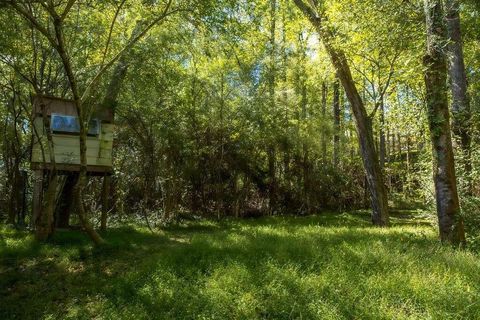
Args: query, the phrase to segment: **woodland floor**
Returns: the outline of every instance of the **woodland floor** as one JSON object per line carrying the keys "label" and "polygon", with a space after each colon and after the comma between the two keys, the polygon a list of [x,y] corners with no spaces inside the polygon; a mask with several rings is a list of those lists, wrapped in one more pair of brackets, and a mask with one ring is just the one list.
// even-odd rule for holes
{"label": "woodland floor", "polygon": [[388,230],[370,227],[366,213],[326,214],[308,217],[282,217],[216,222],[211,221],[195,222],[168,228],[156,234],[135,226],[113,229],[104,235],[110,245],[95,250],[82,233],[73,231],[58,232],[48,245],[37,245],[29,234],[5,229],[0,230],[0,319],[93,319],[372,319],[480,319],[480,256],[466,251],[456,251],[439,245],[429,218],[420,212],[404,212],[393,219],[394,226]]}

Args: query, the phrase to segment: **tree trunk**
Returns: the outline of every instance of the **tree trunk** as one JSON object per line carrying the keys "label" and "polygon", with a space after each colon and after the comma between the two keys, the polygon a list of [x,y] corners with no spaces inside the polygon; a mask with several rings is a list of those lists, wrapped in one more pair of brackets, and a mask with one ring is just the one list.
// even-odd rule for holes
{"label": "tree trunk", "polygon": [[385,110],[384,99],[382,96],[380,103],[380,109],[379,107],[380,115],[380,119],[379,140],[379,145],[380,165],[381,169],[383,170],[385,166],[386,158],[386,147],[385,126]]}
{"label": "tree trunk", "polygon": [[396,135],[394,131],[391,135],[391,143],[390,158],[391,160],[389,161],[395,162],[397,160],[396,151]]}
{"label": "tree trunk", "polygon": [[411,134],[407,133],[406,138],[406,172],[405,177],[406,187],[405,185],[406,196],[409,196],[411,189],[411,174],[410,176],[411,168],[411,161],[412,163],[411,154],[411,150],[410,145],[411,147],[411,140],[410,135]]}
{"label": "tree trunk", "polygon": [[11,176],[10,183],[12,183],[10,191],[10,193],[8,196],[8,218],[7,223],[13,225],[17,224],[16,223],[16,217],[18,208],[18,200],[17,202],[19,189],[18,183],[19,169],[17,164],[16,164],[13,169],[12,175]]}
{"label": "tree trunk", "polygon": [[87,105],[84,104],[79,93],[77,80],[74,74],[70,58],[67,52],[65,44],[63,24],[63,20],[59,19],[53,19],[53,25],[55,32],[55,37],[57,42],[56,46],[56,50],[61,59],[70,87],[78,116],[80,130],[79,134],[80,156],[80,169],[78,175],[78,180],[74,189],[74,199],[81,224],[85,231],[97,246],[105,242],[91,225],[88,219],[84,205],[84,191],[87,181],[87,139],[88,125],[91,115],[91,113]]}
{"label": "tree trunk", "polygon": [[389,222],[388,203],[386,189],[384,185],[383,173],[380,166],[378,156],[375,147],[370,119],[368,118],[364,104],[359,95],[354,82],[344,54],[336,50],[331,46],[326,46],[328,51],[337,70],[338,75],[348,96],[356,122],[356,125],[362,158],[367,177],[368,185],[370,190],[372,207],[372,221],[375,225],[382,226],[388,226]]}
{"label": "tree trunk", "polygon": [[[287,37],[288,29],[287,31],[288,18],[286,14],[285,10],[282,10],[282,17],[281,15],[282,23],[282,38],[281,53],[283,65],[281,69],[281,76],[284,87],[287,85],[288,63],[288,55],[287,48],[289,45],[287,42]],[[290,160],[291,156],[290,154],[291,148],[290,143],[285,142],[283,148],[283,174],[283,182],[285,185],[287,190],[291,190]],[[283,127],[285,138],[287,137],[289,125],[289,96],[287,90],[282,90],[282,103],[284,107]]]}
{"label": "tree trunk", "polygon": [[107,227],[107,223],[108,213],[110,208],[110,204],[109,202],[110,194],[111,176],[109,175],[105,175],[103,179],[102,190],[102,206],[101,219],[100,230],[102,231],[106,231]]}
{"label": "tree trunk", "polygon": [[338,167],[339,160],[340,144],[340,84],[337,78],[334,83],[333,115],[333,130],[334,134],[333,141],[333,161],[334,167]]}
{"label": "tree trunk", "polygon": [[43,204],[41,208],[40,214],[37,219],[35,231],[35,239],[39,241],[44,241],[48,239],[53,233],[54,229],[54,213],[56,201],[56,195],[58,183],[58,174],[54,171],[52,171],[48,174],[50,175],[47,190],[45,196],[43,200]]}
{"label": "tree trunk", "polygon": [[[125,52],[119,59],[115,65],[110,81],[107,87],[106,93],[98,109],[101,114],[108,117],[109,115],[113,120],[118,103],[118,98],[123,83],[127,75],[128,67],[129,66],[127,53]],[[102,185],[102,209],[100,227],[100,231],[106,231],[107,227],[111,181],[111,176],[105,176]],[[138,20],[130,37],[129,41],[132,41],[139,34],[142,23]]]}
{"label": "tree trunk", "polygon": [[26,205],[26,196],[27,184],[28,178],[27,171],[23,170],[20,170],[19,173],[19,182],[18,180],[19,189],[17,193],[17,206],[18,210],[17,215],[17,226],[21,228],[25,228],[25,222],[27,206]]}
{"label": "tree trunk", "polygon": [[[105,95],[99,107],[99,112],[104,115],[108,115],[111,114],[112,118],[114,118],[116,109],[118,104],[118,97],[124,81],[127,75],[129,64],[128,57],[128,52],[124,52],[116,63],[111,77],[109,82],[107,88]],[[129,42],[133,41],[137,37],[141,30],[142,23],[140,19],[136,24],[132,33],[130,37]]]}
{"label": "tree trunk", "polygon": [[41,214],[42,201],[43,195],[43,182],[44,174],[43,170],[35,170],[34,173],[33,187],[32,202],[32,212],[30,224],[31,229],[36,227],[37,221]]}
{"label": "tree trunk", "polygon": [[401,135],[400,133],[397,133],[396,138],[397,136],[397,154],[398,160],[403,167],[403,161],[402,148],[403,150]]}
{"label": "tree trunk", "polygon": [[[271,11],[270,14],[271,23],[270,28],[270,60],[269,91],[270,107],[270,111],[273,115],[273,126],[275,126],[276,112],[276,61],[276,22],[277,0],[270,0]],[[276,187],[277,183],[276,174],[276,149],[273,141],[270,141],[267,152],[268,156],[269,188],[269,208],[270,214],[274,213],[277,208],[277,192]]]}
{"label": "tree trunk", "polygon": [[[328,22],[325,15],[320,16],[316,8],[313,8],[302,0],[294,0],[299,9],[304,13],[314,26],[320,37],[330,58],[349,100],[355,120],[363,163],[366,173],[371,196],[372,211],[372,221],[374,225],[383,226],[388,226],[389,222],[388,203],[386,189],[384,185],[383,173],[380,167],[377,153],[375,147],[370,119],[369,119],[363,102],[359,94],[354,81],[344,52],[334,46],[335,38],[334,33],[328,27]],[[326,25],[322,25],[325,21]]]}
{"label": "tree trunk", "polygon": [[442,241],[456,245],[462,245],[465,241],[463,221],[460,215],[459,201],[457,191],[453,151],[450,128],[447,88],[447,60],[442,48],[446,38],[446,33],[443,18],[442,4],[440,0],[425,0],[426,27],[427,33],[427,50],[424,58],[425,72],[426,96],[429,124],[431,135],[433,154],[433,163],[437,210],[439,225],[440,237]]}
{"label": "tree trunk", "polygon": [[269,213],[272,214],[276,212],[277,206],[277,190],[276,167],[276,153],[275,148],[272,143],[268,148],[267,153],[268,151],[268,165],[269,183],[269,187],[268,185],[269,191]]}
{"label": "tree trunk", "polygon": [[465,175],[467,182],[467,193],[471,195],[472,187],[472,183],[470,178],[470,174],[472,169],[471,158],[471,115],[470,102],[467,85],[467,79],[464,60],[462,36],[460,21],[459,4],[459,0],[446,0],[446,17],[449,40],[450,69],[449,70],[453,102],[451,107],[453,116],[452,127],[453,132],[460,145],[463,155],[461,161],[463,165]]}
{"label": "tree trunk", "polygon": [[387,130],[385,138],[385,163],[389,163],[390,162],[391,148],[390,141],[391,143],[390,136],[390,130],[388,127]]}
{"label": "tree trunk", "polygon": [[96,245],[100,245],[105,242],[103,239],[95,230],[88,219],[87,215],[83,201],[83,195],[84,189],[86,185],[86,166],[81,166],[80,172],[79,176],[78,181],[74,188],[74,199],[79,219],[84,230]]}
{"label": "tree trunk", "polygon": [[[322,99],[321,104],[322,120],[325,121],[326,119],[327,99],[328,89],[327,85],[324,81],[322,84]],[[327,139],[326,134],[327,136],[327,130],[323,129],[322,132],[321,142],[322,158],[322,159],[324,163],[326,159],[327,149]]]}

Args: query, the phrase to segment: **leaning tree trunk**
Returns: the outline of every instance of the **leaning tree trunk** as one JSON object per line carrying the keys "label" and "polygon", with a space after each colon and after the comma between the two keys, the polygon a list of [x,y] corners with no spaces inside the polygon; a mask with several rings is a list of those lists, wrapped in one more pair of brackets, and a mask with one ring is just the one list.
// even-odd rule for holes
{"label": "leaning tree trunk", "polygon": [[453,102],[451,108],[453,117],[452,126],[453,132],[460,145],[463,155],[462,163],[467,182],[466,192],[471,193],[472,188],[470,174],[472,169],[471,160],[471,112],[467,86],[467,79],[464,60],[462,37],[459,10],[459,0],[446,0],[446,17],[449,40],[450,69],[449,69]]}
{"label": "leaning tree trunk", "polygon": [[56,49],[62,61],[69,83],[79,120],[80,133],[79,137],[80,151],[80,169],[78,175],[78,181],[74,188],[74,200],[79,218],[83,228],[95,244],[99,245],[105,242],[95,230],[88,219],[84,203],[84,192],[87,182],[87,139],[88,125],[90,118],[90,114],[83,103],[78,90],[78,86],[72,67],[70,58],[66,50],[63,32],[63,24],[62,20],[55,19],[53,24],[58,45]]}
{"label": "leaning tree trunk", "polygon": [[426,27],[427,33],[427,51],[424,58],[425,72],[426,95],[428,112],[428,119],[431,133],[435,190],[440,237],[442,241],[456,245],[463,244],[465,240],[463,221],[460,215],[460,209],[456,181],[453,150],[451,137],[447,89],[447,60],[443,48],[446,38],[446,30],[443,21],[443,13],[441,0],[425,0]]}
{"label": "leaning tree trunk", "polygon": [[294,0],[297,6],[307,17],[313,25],[318,33],[332,62],[350,103],[355,120],[362,157],[371,196],[372,212],[372,223],[379,226],[388,226],[389,222],[388,203],[386,189],[384,185],[383,173],[380,166],[378,156],[376,151],[370,119],[367,115],[366,109],[354,82],[349,65],[344,52],[334,46],[335,38],[333,33],[324,23],[328,24],[325,15],[320,16],[319,11],[302,0]]}

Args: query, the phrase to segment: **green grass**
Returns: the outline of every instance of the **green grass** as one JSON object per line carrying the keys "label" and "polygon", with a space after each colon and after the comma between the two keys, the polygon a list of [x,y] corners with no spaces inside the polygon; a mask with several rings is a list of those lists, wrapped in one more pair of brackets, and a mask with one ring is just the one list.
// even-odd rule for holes
{"label": "green grass", "polygon": [[371,228],[365,214],[330,214],[308,217],[283,217],[241,221],[199,222],[171,227],[156,235],[138,227],[112,229],[104,235],[110,244],[100,249],[94,249],[83,234],[78,232],[59,232],[48,245],[40,245],[34,242],[29,234],[4,229],[0,230],[0,319],[202,319],[480,319],[480,256],[466,251],[456,251],[438,244],[435,230],[426,219],[410,214],[396,216],[392,229]]}

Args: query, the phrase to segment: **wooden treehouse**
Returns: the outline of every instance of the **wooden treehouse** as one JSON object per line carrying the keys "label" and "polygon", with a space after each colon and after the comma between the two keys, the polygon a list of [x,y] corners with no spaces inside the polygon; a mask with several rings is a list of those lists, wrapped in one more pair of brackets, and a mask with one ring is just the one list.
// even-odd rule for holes
{"label": "wooden treehouse", "polygon": [[[33,100],[33,112],[32,117],[33,121],[32,136],[31,168],[35,174],[35,179],[32,210],[32,222],[35,222],[41,210],[42,202],[42,196],[45,184],[44,179],[49,170],[53,169],[52,156],[58,173],[65,176],[63,187],[60,191],[59,200],[60,213],[56,209],[55,218],[55,225],[59,227],[67,227],[71,207],[67,205],[62,206],[62,199],[68,202],[72,196],[72,189],[75,183],[75,172],[80,172],[80,156],[79,123],[77,111],[73,101],[59,98],[44,96],[35,96]],[[107,177],[111,175],[113,170],[112,157],[114,127],[113,120],[113,112],[109,110],[95,110],[91,118],[87,139],[87,174]],[[49,143],[48,134],[49,131],[51,136],[51,143]]]}

